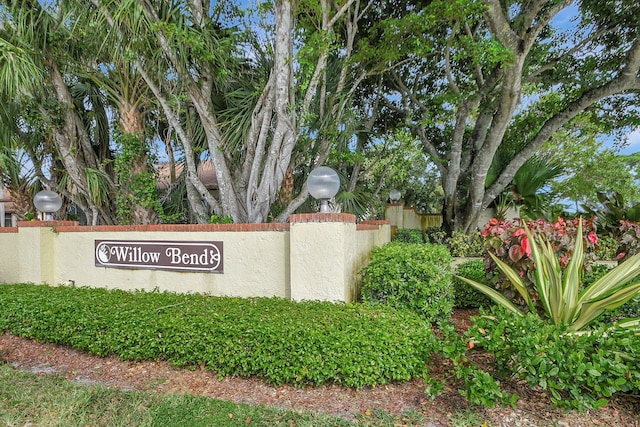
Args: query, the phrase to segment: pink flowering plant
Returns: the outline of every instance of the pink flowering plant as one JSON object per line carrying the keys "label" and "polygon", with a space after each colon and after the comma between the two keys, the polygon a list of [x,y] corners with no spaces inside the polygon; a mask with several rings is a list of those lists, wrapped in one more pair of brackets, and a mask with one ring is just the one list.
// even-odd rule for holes
{"label": "pink flowering plant", "polygon": [[[490,252],[491,257],[499,269],[508,279],[515,290],[523,300],[529,311],[535,314],[544,315],[553,325],[563,325],[573,332],[584,332],[584,328],[596,319],[604,312],[619,307],[640,293],[640,282],[638,278],[640,271],[640,254],[636,254],[589,285],[584,286],[582,281],[584,268],[585,242],[596,244],[588,236],[584,238],[582,220],[577,220],[575,242],[565,256],[561,255],[558,249],[546,235],[541,233],[536,235],[523,223],[525,233],[519,243],[527,258],[531,259],[533,263],[531,278],[538,304],[533,299],[534,294],[525,281],[526,276]],[[460,276],[455,276],[489,297],[502,306],[519,315],[525,315],[523,311],[504,294],[488,286]],[[632,333],[640,333],[640,319],[625,319],[611,326],[628,330]],[[564,256],[568,257],[567,265],[562,266],[560,260]],[[524,237],[528,238],[526,244],[521,244]]]}
{"label": "pink flowering plant", "polygon": [[[534,284],[534,263],[532,257],[531,241],[527,233],[522,219],[500,221],[494,218],[487,223],[482,233],[485,240],[484,244],[486,251],[484,262],[488,272],[494,272],[498,270],[494,257],[510,266],[520,275],[536,306],[539,300],[538,292]],[[527,221],[526,225],[531,235],[535,238],[542,238],[550,244],[557,256],[559,265],[562,270],[566,269],[573,254],[580,220],[566,220],[561,217],[555,222],[549,222],[542,220]],[[592,263],[596,260],[596,251],[598,240],[594,219],[582,221],[581,234],[583,242],[584,256],[581,265],[581,269],[589,271]],[[504,273],[498,272],[492,279],[495,288],[518,304],[525,303]]]}

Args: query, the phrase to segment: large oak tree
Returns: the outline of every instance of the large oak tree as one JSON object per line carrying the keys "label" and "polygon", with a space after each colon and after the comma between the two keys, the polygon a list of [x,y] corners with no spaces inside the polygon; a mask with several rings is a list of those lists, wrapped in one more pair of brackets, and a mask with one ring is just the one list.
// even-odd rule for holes
{"label": "large oak tree", "polygon": [[[640,58],[640,6],[631,2],[609,1],[532,0],[527,1],[485,0],[481,1],[426,1],[391,2],[397,6],[389,19],[380,15],[377,37],[370,42],[377,51],[394,52],[386,58],[393,67],[388,80],[390,105],[404,114],[404,119],[439,169],[444,193],[443,215],[446,228],[469,230],[475,227],[479,216],[511,183],[515,174],[555,133],[571,124],[572,120],[585,116],[609,129],[637,123]],[[489,180],[489,172],[497,157],[506,147],[512,153]],[[574,21],[560,21],[571,10]]]}

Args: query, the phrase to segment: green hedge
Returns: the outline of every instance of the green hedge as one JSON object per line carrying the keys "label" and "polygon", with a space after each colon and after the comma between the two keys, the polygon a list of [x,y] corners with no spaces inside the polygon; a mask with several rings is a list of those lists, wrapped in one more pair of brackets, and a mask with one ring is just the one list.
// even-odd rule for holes
{"label": "green hedge", "polygon": [[396,230],[393,236],[392,241],[397,242],[409,243],[418,244],[424,243],[424,237],[421,231],[417,229],[406,229],[402,228]]}
{"label": "green hedge", "polygon": [[[463,308],[471,308],[488,307],[493,304],[492,300],[466,283],[454,277],[453,281],[454,287],[455,303],[456,307]],[[457,275],[470,279],[474,281],[488,285],[490,284],[486,277],[484,262],[481,260],[470,260],[459,265],[456,271]]]}
{"label": "green hedge", "polygon": [[461,230],[455,230],[449,239],[447,239],[446,243],[450,249],[452,256],[457,257],[483,257],[485,252],[484,247],[484,239],[481,235],[480,231],[471,231],[467,233]]}
{"label": "green hedge", "polygon": [[376,305],[385,304],[394,307],[412,310],[430,322],[441,322],[449,319],[453,306],[453,297],[451,265],[451,257],[446,247],[442,245],[422,244],[414,244],[394,242],[372,249],[370,263],[363,269],[362,290],[362,297],[365,302]]}
{"label": "green hedge", "polygon": [[421,377],[425,372],[425,363],[438,346],[429,325],[413,313],[389,308],[315,302],[297,303],[277,298],[254,298],[248,299],[154,292],[129,292],[113,290],[19,284],[15,285],[0,285],[0,330],[45,342],[66,345],[100,356],[114,354],[124,359],[139,360],[166,360],[178,366],[203,366],[221,375],[259,376],[274,384],[317,385],[330,382],[352,387],[371,386]]}

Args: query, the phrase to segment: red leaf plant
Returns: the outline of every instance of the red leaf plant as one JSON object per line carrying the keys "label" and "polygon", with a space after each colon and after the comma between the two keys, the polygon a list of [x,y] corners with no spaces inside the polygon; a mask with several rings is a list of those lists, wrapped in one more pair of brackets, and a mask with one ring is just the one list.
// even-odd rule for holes
{"label": "red leaf plant", "polygon": [[[534,264],[531,258],[531,247],[521,219],[502,221],[492,218],[486,225],[481,234],[485,239],[484,246],[487,251],[492,253],[520,273],[534,302],[537,303],[538,297],[534,282]],[[560,263],[561,268],[565,269],[573,253],[579,219],[567,220],[560,218],[555,222],[549,222],[542,220],[527,221],[527,225],[533,236],[543,235],[552,245]],[[487,253],[484,258],[485,270],[496,288],[517,304],[524,304],[519,295],[505,276],[499,273],[495,263]],[[583,269],[590,271],[592,263],[596,260],[595,252],[598,242],[594,218],[587,220],[583,220],[583,234],[584,252]]]}

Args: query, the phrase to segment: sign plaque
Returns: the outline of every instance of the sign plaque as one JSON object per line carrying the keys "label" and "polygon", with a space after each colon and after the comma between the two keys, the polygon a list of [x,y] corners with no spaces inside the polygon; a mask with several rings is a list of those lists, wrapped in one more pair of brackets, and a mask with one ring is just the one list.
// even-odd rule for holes
{"label": "sign plaque", "polygon": [[100,267],[134,269],[151,269],[181,271],[223,273],[223,242],[201,241],[191,241],[187,242],[175,241],[137,241],[115,240],[95,240],[95,266]]}

